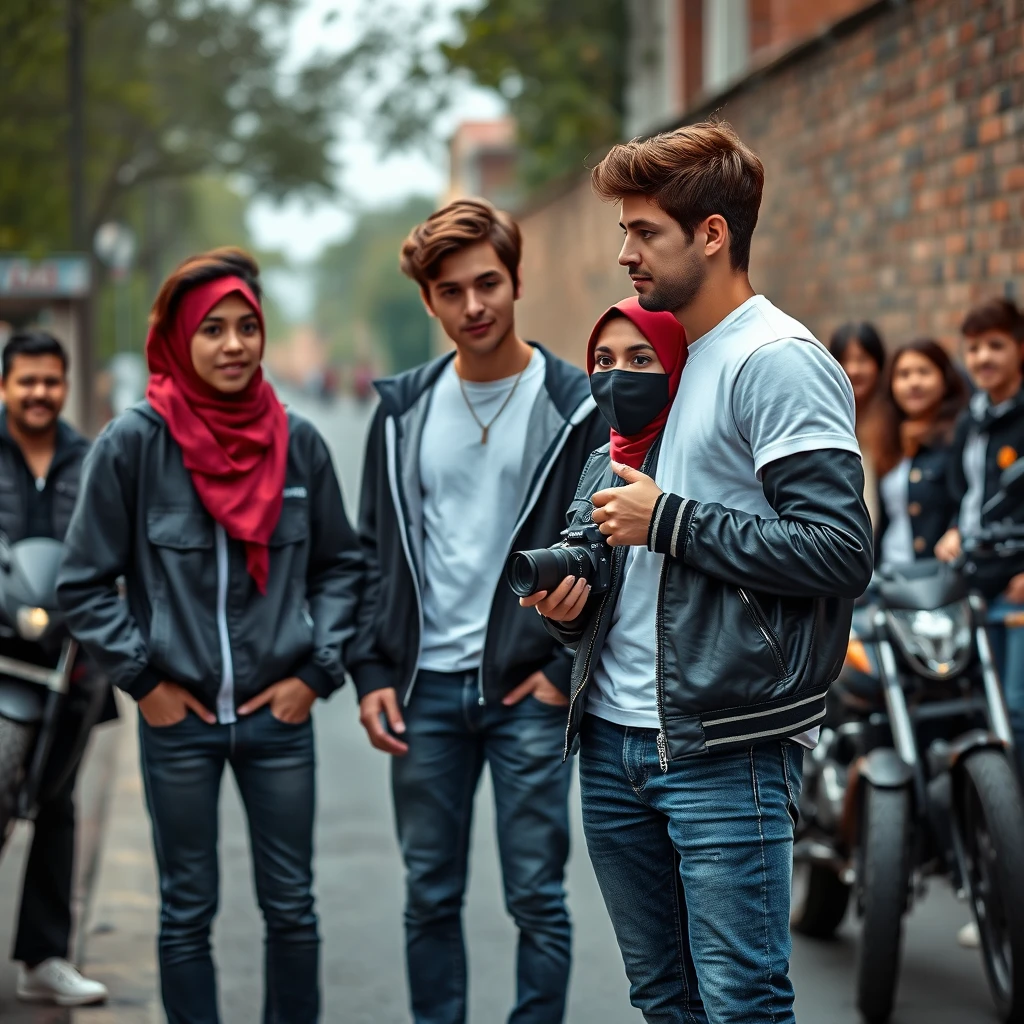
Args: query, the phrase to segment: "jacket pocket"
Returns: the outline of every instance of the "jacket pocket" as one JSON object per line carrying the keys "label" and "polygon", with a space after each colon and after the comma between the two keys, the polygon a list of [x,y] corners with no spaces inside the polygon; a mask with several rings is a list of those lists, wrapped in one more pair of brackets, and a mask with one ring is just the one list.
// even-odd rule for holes
{"label": "jacket pocket", "polygon": [[306,502],[290,499],[286,499],[282,508],[278,523],[269,541],[269,547],[278,548],[293,544],[305,542],[309,536],[309,524],[308,507]]}
{"label": "jacket pocket", "polygon": [[773,658],[779,679],[786,678],[789,674],[785,653],[780,640],[754,594],[743,587],[737,588],[737,592],[746,609],[754,625],[760,633]]}

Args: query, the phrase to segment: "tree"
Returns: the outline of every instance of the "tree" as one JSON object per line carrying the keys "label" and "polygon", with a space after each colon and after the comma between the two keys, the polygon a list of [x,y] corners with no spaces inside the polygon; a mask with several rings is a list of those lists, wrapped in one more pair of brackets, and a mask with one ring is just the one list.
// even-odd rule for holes
{"label": "tree", "polygon": [[387,146],[402,146],[421,141],[425,133],[436,130],[437,114],[446,110],[463,75],[503,96],[517,122],[523,153],[523,177],[529,187],[581,169],[586,158],[620,138],[624,111],[627,23],[624,0],[487,0],[480,7],[462,9],[455,15],[460,37],[455,43],[441,39],[429,27],[436,22],[436,12],[427,5],[412,26],[392,8],[365,33],[361,56],[371,62],[371,79],[378,78],[375,64],[381,54],[404,55],[405,73],[398,84],[387,84],[375,114]]}
{"label": "tree", "polygon": [[[208,170],[237,175],[250,191],[277,197],[299,193],[332,193],[336,170],[331,153],[350,58],[316,55],[296,70],[285,72],[286,23],[300,0],[82,0],[86,26],[86,188],[89,236],[102,221],[124,213],[127,198],[149,183],[184,179]],[[5,0],[0,6],[0,237],[0,249],[56,250],[69,244],[68,192],[65,0]]]}
{"label": "tree", "polygon": [[413,198],[398,208],[366,211],[359,219],[349,240],[325,250],[316,267],[315,325],[319,334],[326,340],[333,354],[349,361],[371,361],[392,372],[405,369],[427,360],[431,351],[431,325],[414,282],[403,276],[398,265],[400,245],[411,228],[432,213],[434,203],[424,198]]}

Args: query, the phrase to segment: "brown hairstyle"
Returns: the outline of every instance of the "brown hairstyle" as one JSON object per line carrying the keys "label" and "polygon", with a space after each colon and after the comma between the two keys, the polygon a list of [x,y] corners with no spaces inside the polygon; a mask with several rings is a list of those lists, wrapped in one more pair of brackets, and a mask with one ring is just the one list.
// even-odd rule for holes
{"label": "brown hairstyle", "polygon": [[251,289],[257,300],[261,302],[261,290],[258,265],[252,256],[237,247],[221,247],[186,258],[165,280],[152,305],[149,321],[151,327],[164,327],[174,319],[178,304],[185,293],[198,286],[219,278],[231,276],[241,278]]}
{"label": "brown hairstyle", "polygon": [[975,307],[969,311],[961,326],[961,332],[967,337],[974,337],[990,331],[998,331],[1009,335],[1019,343],[1024,342],[1024,315],[1012,300],[1001,297],[995,297]]}
{"label": "brown hairstyle", "polygon": [[942,374],[945,390],[932,422],[919,439],[925,445],[941,442],[948,443],[951,439],[957,417],[968,402],[968,389],[965,379],[940,344],[933,339],[918,339],[903,346],[895,353],[890,361],[884,388],[880,389],[878,415],[874,419],[866,443],[871,450],[879,479],[901,462],[905,455],[900,428],[907,417],[894,400],[892,386],[895,373],[902,355],[909,352],[918,353],[930,361]]}
{"label": "brown hairstyle", "polygon": [[490,242],[518,290],[522,242],[519,227],[510,215],[497,209],[483,198],[457,199],[434,213],[424,222],[411,231],[401,248],[400,267],[403,273],[417,282],[425,296],[430,281],[435,280],[440,272],[440,265],[447,256],[482,242]]}
{"label": "brown hairstyle", "polygon": [[592,172],[592,184],[597,195],[609,202],[636,195],[648,196],[678,222],[691,242],[700,223],[714,213],[726,219],[730,234],[730,263],[735,270],[747,271],[749,264],[751,239],[757,221],[764,183],[764,169],[760,160],[741,140],[728,123],[711,121],[687,126],[643,140],[638,139],[615,146]]}

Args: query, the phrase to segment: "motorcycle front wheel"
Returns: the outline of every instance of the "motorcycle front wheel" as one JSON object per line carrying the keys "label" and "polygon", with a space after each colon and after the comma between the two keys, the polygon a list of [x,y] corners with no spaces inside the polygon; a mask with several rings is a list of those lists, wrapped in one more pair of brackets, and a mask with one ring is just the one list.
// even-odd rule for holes
{"label": "motorcycle front wheel", "polygon": [[27,761],[33,745],[38,726],[19,723],[0,717],[0,856],[5,847],[14,824],[18,797]]}
{"label": "motorcycle front wheel", "polygon": [[1014,769],[1003,752],[987,748],[973,753],[965,759],[961,804],[961,835],[964,873],[980,935],[984,965],[990,988],[1000,1019],[1007,1024],[1024,1021],[1024,801]]}
{"label": "motorcycle front wheel", "polygon": [[868,784],[864,796],[859,892],[863,919],[857,963],[857,1007],[868,1024],[881,1024],[891,1017],[899,978],[903,917],[908,904],[911,868],[911,798],[908,789],[882,789]]}

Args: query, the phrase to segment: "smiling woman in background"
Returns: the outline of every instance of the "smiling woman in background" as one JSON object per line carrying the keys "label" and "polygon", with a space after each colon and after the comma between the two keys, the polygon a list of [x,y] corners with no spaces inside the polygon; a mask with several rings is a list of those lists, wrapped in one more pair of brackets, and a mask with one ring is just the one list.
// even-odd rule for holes
{"label": "smiling woman in background", "polygon": [[[240,250],[220,249],[186,260],[165,282],[153,306],[146,352],[151,374],[146,401],[117,418],[98,439],[86,464],[79,500],[69,531],[58,596],[72,631],[116,684],[139,703],[141,767],[159,871],[162,901],[159,950],[162,996],[169,1024],[216,1024],[219,1020],[209,930],[218,905],[218,798],[224,765],[230,763],[248,816],[257,894],[266,925],[264,1020],[276,1024],[310,1024],[319,1019],[319,941],[312,889],[315,756],[310,710],[318,697],[327,698],[344,681],[343,653],[353,631],[363,564],[324,441],[309,423],[284,409],[261,372],[265,333],[256,263]],[[118,600],[117,579],[124,576],[128,600]]]}
{"label": "smiling woman in background", "polygon": [[898,565],[933,556],[933,548],[956,514],[957,506],[947,484],[947,469],[955,424],[968,399],[966,383],[942,347],[935,340],[923,339],[907,344],[895,354],[886,383],[880,391],[877,415],[870,427],[864,444],[879,476],[877,504],[879,511],[875,526],[875,556],[877,564]]}

